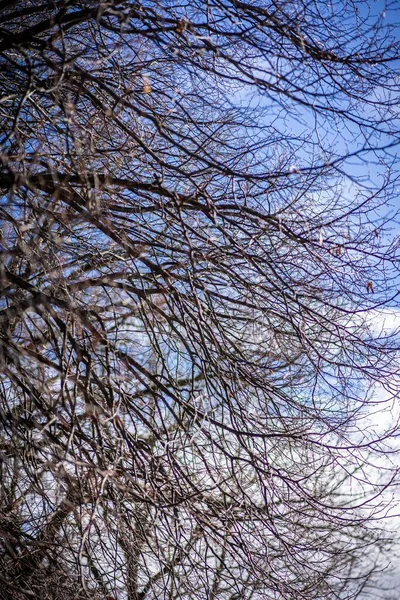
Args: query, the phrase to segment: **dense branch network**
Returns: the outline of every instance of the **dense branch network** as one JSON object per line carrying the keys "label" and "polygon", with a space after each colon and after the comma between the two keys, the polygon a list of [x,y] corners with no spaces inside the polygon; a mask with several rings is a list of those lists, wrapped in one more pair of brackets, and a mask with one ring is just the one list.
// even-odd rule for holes
{"label": "dense branch network", "polygon": [[[364,425],[375,407],[388,406],[398,392],[398,347],[396,333],[376,330],[375,319],[398,304],[398,243],[386,236],[397,179],[393,167],[397,142],[398,44],[395,31],[362,2],[158,2],[61,0],[56,2],[0,2],[1,235],[0,244],[0,465],[2,476],[0,500],[0,596],[12,600],[35,597],[145,600],[156,599],[310,599],[359,597],[370,590],[390,543],[374,524],[386,513],[382,494],[397,474],[385,461],[384,478],[376,476],[397,424],[380,434]],[[366,178],[365,162],[374,168],[374,176]]]}

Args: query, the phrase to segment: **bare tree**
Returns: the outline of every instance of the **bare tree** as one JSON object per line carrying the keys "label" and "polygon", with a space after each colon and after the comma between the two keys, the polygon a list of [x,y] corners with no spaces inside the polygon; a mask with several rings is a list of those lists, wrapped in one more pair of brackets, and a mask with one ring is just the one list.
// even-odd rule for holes
{"label": "bare tree", "polygon": [[398,43],[394,26],[362,2],[201,2],[59,1],[49,3],[0,1],[1,124],[1,284],[0,317],[1,405],[0,585],[2,598],[230,599],[349,598],[383,591],[373,588],[391,542],[380,530],[387,506],[382,495],[397,475],[387,459],[395,421],[383,433],[364,426],[368,415],[389,406],[399,390],[397,334],[377,330],[374,319],[398,303],[398,243],[387,234],[394,215],[389,202],[395,197],[396,175],[393,167],[398,139]]}

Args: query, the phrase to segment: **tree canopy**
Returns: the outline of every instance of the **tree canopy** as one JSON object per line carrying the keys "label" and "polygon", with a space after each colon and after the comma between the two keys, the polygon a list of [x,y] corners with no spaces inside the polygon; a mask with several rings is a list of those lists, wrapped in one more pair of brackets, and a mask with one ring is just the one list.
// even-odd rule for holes
{"label": "tree canopy", "polygon": [[365,426],[372,414],[393,405],[399,389],[398,331],[379,328],[380,317],[398,306],[398,241],[391,231],[396,220],[399,64],[399,39],[389,6],[372,9],[367,2],[193,0],[8,2],[0,1],[1,238],[0,243],[0,470],[0,585],[4,599],[168,599],[314,599],[353,598],[369,592],[390,545],[378,526],[387,509],[382,494],[395,480],[397,469],[386,460],[397,421],[383,430]]}

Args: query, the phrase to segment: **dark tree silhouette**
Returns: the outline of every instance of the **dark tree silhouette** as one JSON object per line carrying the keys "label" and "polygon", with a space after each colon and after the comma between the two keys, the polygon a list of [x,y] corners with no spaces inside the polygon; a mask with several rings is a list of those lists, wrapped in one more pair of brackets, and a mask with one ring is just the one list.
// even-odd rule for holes
{"label": "dark tree silhouette", "polygon": [[380,317],[398,306],[398,242],[390,234],[397,181],[394,166],[398,132],[399,43],[389,15],[374,14],[366,2],[195,0],[8,2],[0,2],[1,235],[0,246],[0,472],[0,596],[6,600],[47,599],[332,599],[384,594],[376,579],[391,545],[381,529],[387,506],[384,493],[397,474],[389,460],[396,421],[383,430],[372,427],[376,415],[397,398],[399,365],[396,332],[379,330]]}

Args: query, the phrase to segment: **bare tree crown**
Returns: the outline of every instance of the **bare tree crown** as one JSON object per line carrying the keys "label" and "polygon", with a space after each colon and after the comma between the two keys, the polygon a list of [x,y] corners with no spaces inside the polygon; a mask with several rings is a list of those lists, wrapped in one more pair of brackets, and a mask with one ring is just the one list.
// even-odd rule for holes
{"label": "bare tree crown", "polygon": [[0,1],[0,120],[1,124],[0,217],[0,473],[0,596],[8,600],[78,598],[135,600],[170,599],[325,599],[359,597],[371,590],[390,543],[377,527],[386,507],[382,494],[397,474],[388,462],[377,477],[397,422],[381,433],[364,425],[372,412],[389,405],[400,389],[397,334],[379,330],[376,321],[398,305],[398,242],[391,232],[397,181],[394,166],[398,141],[398,36],[388,5],[386,17],[363,2],[194,0],[12,2]]}

